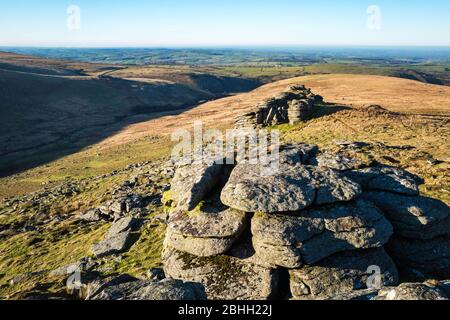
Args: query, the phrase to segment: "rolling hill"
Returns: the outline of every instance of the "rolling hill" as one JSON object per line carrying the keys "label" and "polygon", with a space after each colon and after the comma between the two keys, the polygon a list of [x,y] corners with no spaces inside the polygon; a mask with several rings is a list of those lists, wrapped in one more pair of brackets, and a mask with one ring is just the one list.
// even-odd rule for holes
{"label": "rolling hill", "polygon": [[99,65],[79,64],[6,54],[0,54],[0,175],[6,175],[12,172],[39,165],[77,151],[87,146],[97,143],[119,131],[127,125],[159,117],[161,113],[178,113],[203,101],[210,100],[243,90],[250,90],[259,85],[257,81],[195,73],[186,73],[174,72],[170,77],[142,78],[135,75],[132,79],[116,77],[111,77],[105,74],[117,69]]}

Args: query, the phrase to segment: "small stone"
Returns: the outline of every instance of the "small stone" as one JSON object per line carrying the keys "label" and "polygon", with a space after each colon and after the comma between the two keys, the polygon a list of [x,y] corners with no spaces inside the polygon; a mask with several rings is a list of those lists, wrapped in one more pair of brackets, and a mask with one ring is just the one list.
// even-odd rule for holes
{"label": "small stone", "polygon": [[80,262],[76,262],[56,269],[52,271],[51,271],[49,275],[52,277],[59,277],[66,276],[72,274],[77,271],[81,271],[82,267],[81,269],[82,266]]}
{"label": "small stone", "polygon": [[279,151],[280,159],[280,163],[285,163],[293,165],[298,164],[307,164],[310,158],[314,157],[318,153],[319,149],[318,146],[314,145],[299,143],[301,144],[293,144],[285,145],[281,146]]}
{"label": "small stone", "polygon": [[11,286],[20,284],[34,278],[38,277],[44,273],[44,271],[39,271],[35,272],[30,272],[21,274],[16,276],[10,280],[10,284]]}
{"label": "small stone", "polygon": [[77,216],[77,219],[81,221],[92,222],[97,222],[103,220],[107,220],[103,218],[105,218],[108,216],[103,215],[101,211],[98,209],[93,209]]}
{"label": "small stone", "polygon": [[173,231],[188,237],[205,238],[219,238],[234,237],[240,234],[246,226],[247,216],[245,212],[227,208],[227,207],[217,203],[207,203],[197,210],[190,212],[176,211],[169,216],[168,227]]}
{"label": "small stone", "polygon": [[360,185],[332,170],[323,168],[309,167],[312,173],[312,184],[316,190],[316,194],[315,205],[333,204],[332,203],[349,201],[354,199],[362,193],[362,189]]}
{"label": "small stone", "polygon": [[211,238],[201,238],[187,237],[183,235],[177,233],[170,229],[166,231],[165,243],[178,250],[187,253],[201,257],[207,257],[219,255],[227,252],[232,246],[236,242],[236,237]]}
{"label": "small stone", "polygon": [[148,279],[153,280],[157,280],[157,281],[165,279],[166,277],[163,269],[159,268],[153,268],[148,270],[147,275]]}
{"label": "small stone", "polygon": [[360,168],[363,164],[357,159],[351,158],[342,154],[339,154],[326,152],[321,154],[310,160],[310,164],[315,166],[328,168],[340,171],[352,170]]}
{"label": "small stone", "polygon": [[135,225],[136,221],[134,218],[130,217],[126,217],[121,219],[120,219],[113,223],[106,235],[106,239],[107,238],[113,237],[121,233],[129,230]]}

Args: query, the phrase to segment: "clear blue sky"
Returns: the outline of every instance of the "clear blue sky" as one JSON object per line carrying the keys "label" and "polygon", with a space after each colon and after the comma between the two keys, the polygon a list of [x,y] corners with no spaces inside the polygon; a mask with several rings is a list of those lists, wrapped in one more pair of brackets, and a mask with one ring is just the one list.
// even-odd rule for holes
{"label": "clear blue sky", "polygon": [[[0,46],[211,46],[252,45],[450,45],[450,0],[444,0],[338,0],[158,0],[39,0],[0,0]],[[70,5],[78,5],[81,10],[81,30],[69,30],[66,23],[69,16],[66,9]],[[374,30],[367,28],[367,8],[371,5],[377,5],[381,10],[381,30]]]}

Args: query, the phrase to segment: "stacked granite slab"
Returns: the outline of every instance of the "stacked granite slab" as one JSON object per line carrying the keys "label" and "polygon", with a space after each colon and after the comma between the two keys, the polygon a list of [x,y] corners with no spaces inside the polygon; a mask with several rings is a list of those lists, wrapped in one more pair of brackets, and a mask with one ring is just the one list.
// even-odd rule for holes
{"label": "stacked granite slab", "polygon": [[310,114],[314,105],[310,100],[292,100],[289,105],[288,112],[289,123],[292,125],[295,125],[307,119],[307,118]]}
{"label": "stacked granite slab", "polygon": [[[174,206],[169,219],[163,254],[164,270],[168,277],[185,281],[202,283],[209,299],[330,299],[366,292],[376,295],[382,287],[393,287],[399,284],[399,276],[395,263],[385,250],[385,245],[399,266],[438,275],[442,281],[449,278],[443,269],[448,261],[447,251],[448,225],[448,206],[438,201],[419,197],[420,178],[401,169],[379,165],[362,169],[359,162],[320,152],[316,145],[299,144],[280,147],[280,168],[269,176],[263,166],[241,162],[232,167],[216,164],[206,164],[179,168],[172,183],[172,194]],[[423,249],[427,256],[410,257],[404,251],[406,238],[409,251]],[[432,243],[438,245],[430,252]],[[426,264],[421,260],[426,260],[432,264]]]}
{"label": "stacked granite slab", "polygon": [[256,107],[254,111],[248,113],[240,116],[235,120],[235,128],[256,128],[285,123],[295,124],[306,119],[311,113],[315,105],[315,104],[323,102],[323,98],[321,96],[315,95],[308,89],[303,86],[291,86],[278,96],[269,99]]}

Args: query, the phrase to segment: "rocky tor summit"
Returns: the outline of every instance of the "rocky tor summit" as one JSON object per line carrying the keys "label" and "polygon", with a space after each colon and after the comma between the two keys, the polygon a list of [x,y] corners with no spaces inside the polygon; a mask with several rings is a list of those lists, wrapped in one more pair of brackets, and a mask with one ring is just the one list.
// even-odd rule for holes
{"label": "rocky tor summit", "polygon": [[[166,277],[203,284],[208,299],[382,299],[397,300],[406,299],[447,298],[450,273],[450,208],[440,201],[420,196],[419,187],[423,182],[421,178],[402,169],[374,163],[368,164],[340,155],[320,151],[318,147],[304,144],[281,146],[280,156],[283,161],[278,172],[271,176],[262,175],[260,166],[241,162],[232,167],[216,163],[179,167],[172,182],[172,210],[169,216],[163,256]],[[365,144],[355,144],[353,148],[363,148]]]}
{"label": "rocky tor summit", "polygon": [[[419,196],[420,178],[399,168],[377,165],[361,168],[355,159],[353,166],[340,163],[338,154],[332,160],[330,154],[321,154],[317,147],[300,144],[281,148],[281,157],[307,155],[304,161],[288,161],[281,164],[280,171],[272,176],[261,176],[259,166],[239,163],[231,169],[219,164],[187,166],[178,169],[172,183],[172,190],[184,189],[184,193],[173,194],[174,208],[169,217],[163,257],[165,274],[169,277],[204,284],[209,299],[262,299],[281,298],[308,299],[330,299],[344,295],[377,296],[380,290],[399,285],[401,281],[423,281],[431,279],[445,280],[450,277],[449,207],[440,201]],[[379,271],[378,284],[372,273],[373,268]]]}

